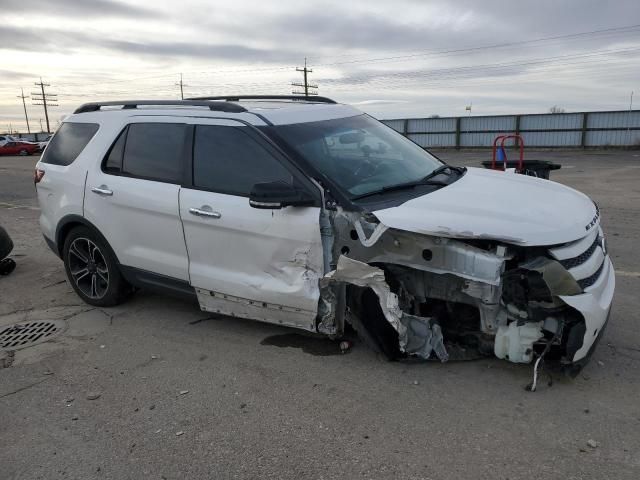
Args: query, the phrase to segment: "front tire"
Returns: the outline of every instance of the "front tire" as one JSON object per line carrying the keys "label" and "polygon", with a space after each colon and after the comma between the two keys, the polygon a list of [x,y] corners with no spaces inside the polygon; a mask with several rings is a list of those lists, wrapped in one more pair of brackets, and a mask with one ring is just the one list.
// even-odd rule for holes
{"label": "front tire", "polygon": [[100,307],[114,306],[122,303],[130,289],[128,285],[122,276],[112,250],[101,237],[88,228],[81,226],[73,229],[66,237],[63,248],[63,259],[67,277],[73,289],[88,304]]}

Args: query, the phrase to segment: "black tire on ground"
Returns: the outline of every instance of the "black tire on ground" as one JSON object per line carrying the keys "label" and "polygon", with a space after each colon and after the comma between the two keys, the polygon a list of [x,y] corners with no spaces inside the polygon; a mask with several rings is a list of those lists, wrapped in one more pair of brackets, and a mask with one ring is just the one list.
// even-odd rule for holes
{"label": "black tire on ground", "polygon": [[123,302],[132,289],[122,276],[115,257],[109,245],[97,233],[86,227],[80,226],[71,230],[64,240],[63,253],[63,259],[66,273],[70,284],[83,301],[91,305],[102,307],[114,306]]}
{"label": "black tire on ground", "polygon": [[20,149],[19,155],[22,156],[28,156],[29,154],[29,152],[25,149],[21,150]]}
{"label": "black tire on ground", "polygon": [[0,260],[3,259],[10,254],[14,246],[12,241],[6,230],[0,226]]}
{"label": "black tire on ground", "polygon": [[8,258],[4,258],[6,259],[0,260],[0,276],[4,276],[8,275],[15,270],[16,266],[16,262],[12,259]]}

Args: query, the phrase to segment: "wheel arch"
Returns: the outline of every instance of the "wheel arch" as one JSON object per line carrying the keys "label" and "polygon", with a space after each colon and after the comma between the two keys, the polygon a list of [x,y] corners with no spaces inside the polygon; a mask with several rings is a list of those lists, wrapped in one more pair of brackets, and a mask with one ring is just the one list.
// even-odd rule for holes
{"label": "wheel arch", "polygon": [[60,258],[63,258],[63,251],[65,240],[70,231],[77,227],[82,226],[86,227],[91,230],[94,234],[100,238],[108,248],[118,264],[120,264],[119,259],[108,241],[100,231],[98,228],[85,218],[79,215],[70,214],[63,217],[58,223],[55,235],[55,244],[57,253]]}

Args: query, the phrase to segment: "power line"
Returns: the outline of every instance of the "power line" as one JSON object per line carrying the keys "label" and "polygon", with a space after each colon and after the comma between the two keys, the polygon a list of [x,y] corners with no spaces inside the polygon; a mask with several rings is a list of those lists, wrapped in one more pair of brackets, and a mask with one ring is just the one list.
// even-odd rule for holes
{"label": "power line", "polygon": [[21,98],[22,100],[27,128],[27,133],[31,134],[30,129],[29,120],[28,118],[25,100],[25,98],[29,98],[30,97],[24,95],[23,89],[21,87],[21,95],[17,96],[17,98]]}
{"label": "power line", "polygon": [[[173,95],[175,91],[164,84],[159,83],[150,87],[121,90],[96,90],[89,93],[62,93],[57,96],[64,97],[65,101],[76,98],[107,97],[113,97],[142,94],[147,96],[162,97]],[[211,90],[212,95],[218,90],[225,90],[237,94],[240,89],[245,90],[249,89],[270,93],[269,91],[265,91],[265,87],[283,87],[282,82],[261,82],[259,83],[223,83],[201,84],[196,85],[192,84],[182,84],[190,87],[190,91],[195,89],[199,91],[203,91],[207,89]],[[153,90],[153,94],[149,93]]]}
{"label": "power line", "polygon": [[510,62],[503,62],[457,67],[437,69],[417,70],[406,72],[379,72],[374,76],[365,74],[348,77],[338,80],[328,79],[322,80],[329,84],[336,83],[346,83],[350,80],[354,83],[367,83],[373,80],[383,78],[393,79],[400,78],[442,78],[449,77],[458,78],[464,75],[481,75],[484,73],[511,67],[531,66],[549,64],[561,66],[564,65],[571,65],[571,62],[566,62],[566,60],[580,59],[587,59],[604,55],[633,53],[640,50],[640,48],[629,48],[625,49],[600,51],[582,54],[572,54],[538,58],[527,60],[521,60]]}
{"label": "power line", "polygon": [[456,49],[434,50],[429,50],[405,55],[358,59],[343,62],[321,63],[315,64],[315,66],[334,66],[358,63],[373,63],[390,60],[394,61],[426,56],[446,56],[449,54],[466,53],[470,52],[514,46],[520,46],[533,43],[544,42],[554,40],[576,38],[597,34],[626,33],[634,33],[634,30],[640,28],[640,24],[635,25],[583,32],[571,34],[547,37],[543,37],[535,39],[495,44],[473,47],[469,47]]}
{"label": "power line", "polygon": [[[376,76],[352,76],[338,81],[329,79],[323,80],[328,83],[324,87],[331,92],[353,90],[354,86],[368,84],[375,88],[390,90],[394,87],[398,88],[400,84],[404,84],[406,89],[409,85],[419,85],[423,91],[425,87],[460,88],[467,88],[471,86],[479,86],[488,83],[514,84],[514,81],[520,82],[529,82],[538,77],[544,82],[552,80],[559,80],[574,81],[576,73],[581,69],[589,69],[588,73],[581,75],[585,80],[614,75],[619,79],[621,74],[613,71],[623,69],[636,72],[637,66],[627,62],[621,63],[620,59],[610,58],[588,58],[584,59],[576,58],[569,61],[562,57],[551,57],[555,61],[541,62],[535,62],[526,70],[518,69],[511,71],[515,67],[523,64],[522,62],[482,65],[436,70],[421,70],[409,72],[399,72],[383,74]],[[593,56],[605,54],[611,52],[599,52]],[[594,65],[601,68],[594,70]],[[569,78],[573,75],[574,79]]]}
{"label": "power line", "polygon": [[[371,82],[375,87],[389,92],[395,87],[402,85],[405,89],[412,85],[417,85],[422,92],[427,87],[444,89],[453,88],[457,89],[499,84],[513,86],[515,77],[503,76],[497,76],[478,78],[461,76],[456,78],[437,78],[425,81],[418,78],[407,77],[403,78],[396,78],[391,81],[375,80]],[[517,80],[520,86],[529,83],[538,83],[551,80],[572,82],[576,79],[561,76],[564,74],[571,74],[578,69],[557,71],[557,65],[551,76],[547,67],[532,73],[528,72],[526,76]],[[590,72],[582,77],[586,80],[593,80],[610,77],[619,78],[619,69],[623,68],[631,70],[632,66],[618,65],[599,72]],[[349,85],[329,85],[325,88],[330,92],[353,91],[353,84]]]}
{"label": "power line", "polygon": [[313,95],[318,95],[317,89],[318,87],[317,85],[313,85],[308,83],[308,73],[312,73],[314,70],[307,68],[307,58],[305,58],[304,68],[296,68],[296,72],[302,72],[304,81],[301,85],[301,83],[292,82],[291,85],[295,87],[300,87],[304,89],[303,92],[295,90],[291,91],[294,95],[298,94],[306,96]]}
{"label": "power line", "polygon": [[51,133],[50,128],[48,113],[48,106],[58,106],[58,103],[50,103],[53,102],[57,102],[57,95],[55,94],[45,93],[45,87],[49,87],[51,85],[43,83],[42,78],[40,78],[40,83],[36,82],[35,85],[41,87],[41,93],[31,93],[32,100],[42,103],[33,103],[33,105],[43,105],[46,121],[47,133]]}

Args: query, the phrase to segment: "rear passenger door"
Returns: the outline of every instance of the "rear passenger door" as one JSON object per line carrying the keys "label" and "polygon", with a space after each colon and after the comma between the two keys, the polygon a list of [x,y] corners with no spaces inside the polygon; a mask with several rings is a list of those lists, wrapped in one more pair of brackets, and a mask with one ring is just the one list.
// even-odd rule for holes
{"label": "rear passenger door", "polygon": [[178,206],[180,186],[185,168],[185,152],[188,127],[179,119],[168,117],[137,117],[126,124],[102,162],[94,162],[88,172],[85,195],[84,216],[96,226],[105,237],[115,252],[126,275],[135,276],[139,282],[162,281],[162,278],[150,279],[148,274],[152,273],[165,278],[169,282],[173,279],[188,283],[188,261]]}
{"label": "rear passenger door", "polygon": [[319,205],[314,207],[292,207],[270,210],[252,208],[249,204],[249,194],[253,184],[274,181],[288,182],[307,190],[316,198],[319,194],[313,185],[253,128],[234,121],[200,121],[194,128],[193,159],[189,182],[180,192],[180,211],[188,250],[191,285],[196,288],[201,307],[206,310],[314,330],[319,295],[318,280],[322,275],[322,251],[319,227]]}

